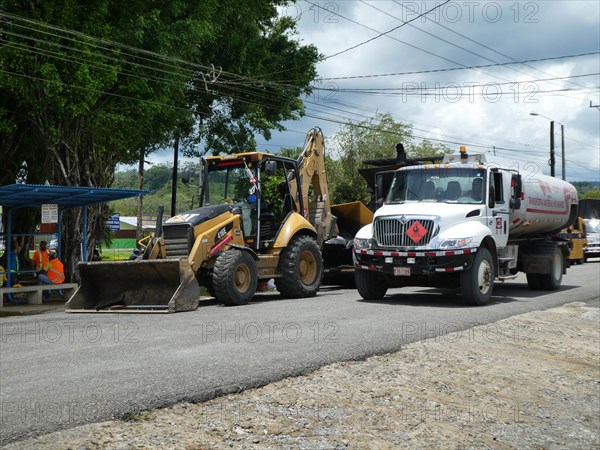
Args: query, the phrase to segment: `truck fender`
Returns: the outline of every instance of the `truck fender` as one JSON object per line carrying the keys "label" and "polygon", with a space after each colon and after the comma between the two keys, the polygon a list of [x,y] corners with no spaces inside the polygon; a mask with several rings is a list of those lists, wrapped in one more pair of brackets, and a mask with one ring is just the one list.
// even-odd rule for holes
{"label": "truck fender", "polygon": [[234,248],[249,253],[255,261],[259,261],[259,257],[257,253],[251,248],[236,244],[230,244],[229,246],[230,248]]}
{"label": "truck fender", "polygon": [[360,228],[355,237],[359,239],[370,239],[374,237],[373,230],[373,224],[371,223]]}
{"label": "truck fender", "polygon": [[283,225],[276,236],[273,248],[279,248],[286,247],[294,236],[297,234],[302,234],[310,236],[316,239],[317,235],[316,230],[312,224],[298,213],[293,212],[288,214]]}
{"label": "truck fender", "polygon": [[469,247],[480,247],[486,237],[491,237],[489,228],[480,222],[478,221],[462,221],[446,228],[438,234],[437,238],[440,242],[446,239],[465,238],[473,238]]}
{"label": "truck fender", "polygon": [[492,256],[494,265],[494,277],[498,277],[499,270],[498,255],[496,245],[494,239],[490,235],[486,235],[479,246],[479,248],[485,247],[489,250]]}

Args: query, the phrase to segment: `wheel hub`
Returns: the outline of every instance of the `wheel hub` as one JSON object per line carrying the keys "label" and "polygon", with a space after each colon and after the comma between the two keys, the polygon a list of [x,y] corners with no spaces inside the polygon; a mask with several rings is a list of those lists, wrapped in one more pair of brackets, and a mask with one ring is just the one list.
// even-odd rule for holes
{"label": "wheel hub", "polygon": [[316,260],[311,252],[304,252],[301,256],[299,262],[299,274],[302,281],[306,284],[311,284],[314,280],[316,276],[317,270]]}
{"label": "wheel hub", "polygon": [[478,274],[478,283],[479,289],[482,294],[486,294],[490,289],[493,283],[491,266],[490,266],[489,262],[484,260],[479,267]]}
{"label": "wheel hub", "polygon": [[244,265],[237,267],[235,275],[235,285],[238,291],[244,292],[249,289],[250,279],[250,272],[248,267]]}

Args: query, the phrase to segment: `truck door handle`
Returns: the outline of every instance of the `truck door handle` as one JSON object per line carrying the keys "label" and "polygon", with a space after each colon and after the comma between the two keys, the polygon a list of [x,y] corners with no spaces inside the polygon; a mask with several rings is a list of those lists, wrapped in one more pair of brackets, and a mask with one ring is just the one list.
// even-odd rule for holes
{"label": "truck door handle", "polygon": [[494,217],[500,214],[507,214],[507,215],[511,213],[509,211],[505,211],[503,210],[499,211],[495,210],[494,212],[493,210],[493,217]]}

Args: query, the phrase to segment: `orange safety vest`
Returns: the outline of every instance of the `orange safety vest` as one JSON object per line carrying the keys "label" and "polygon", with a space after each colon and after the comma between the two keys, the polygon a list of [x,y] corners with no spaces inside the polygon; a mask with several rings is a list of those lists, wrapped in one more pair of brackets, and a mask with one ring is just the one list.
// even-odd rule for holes
{"label": "orange safety vest", "polygon": [[63,263],[59,259],[54,259],[49,261],[47,265],[43,267],[46,271],[48,277],[53,284],[62,284],[65,280]]}
{"label": "orange safety vest", "polygon": [[40,250],[38,250],[34,253],[33,257],[33,261],[34,261],[36,265],[35,270],[39,270],[47,265],[49,261],[49,257],[48,250],[44,251]]}

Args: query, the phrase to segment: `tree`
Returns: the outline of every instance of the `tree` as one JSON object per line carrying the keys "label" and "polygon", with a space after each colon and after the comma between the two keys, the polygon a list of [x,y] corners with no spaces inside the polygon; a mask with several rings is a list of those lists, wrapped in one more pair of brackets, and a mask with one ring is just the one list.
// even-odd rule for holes
{"label": "tree", "polygon": [[358,168],[367,167],[362,161],[368,159],[396,157],[396,143],[404,143],[408,158],[416,158],[435,155],[442,155],[451,151],[448,147],[441,144],[432,144],[429,140],[424,140],[417,144],[414,140],[411,125],[395,121],[390,114],[379,114],[360,122],[351,122],[343,126],[333,139],[333,157],[326,160],[329,184],[332,195],[332,203],[341,203],[355,201],[361,201],[368,203],[370,196],[366,191],[366,182],[359,173]]}
{"label": "tree", "polygon": [[[44,0],[40,1],[0,0],[0,14],[4,44],[0,49],[0,156],[8,165],[0,176],[3,184],[14,182],[17,177],[32,183],[48,182],[59,185],[108,187],[113,183],[116,164],[139,162],[149,153],[178,139],[191,152],[203,137],[205,150],[215,152],[243,148],[253,148],[255,132],[268,137],[271,129],[281,129],[281,121],[302,115],[301,94],[309,92],[319,54],[314,46],[303,46],[293,38],[295,23],[288,17],[278,18],[276,6],[286,4],[281,0],[251,0],[247,2],[174,0],[168,2],[133,0],[125,2],[114,0]],[[80,230],[82,215],[81,210],[69,210],[62,219],[67,273],[73,273],[79,258],[77,254],[82,237]],[[88,212],[90,242],[102,235],[108,207],[92,207]],[[141,169],[140,185],[144,182]]]}
{"label": "tree", "polygon": [[581,195],[580,199],[600,199],[600,189],[594,189],[586,192],[585,194]]}

